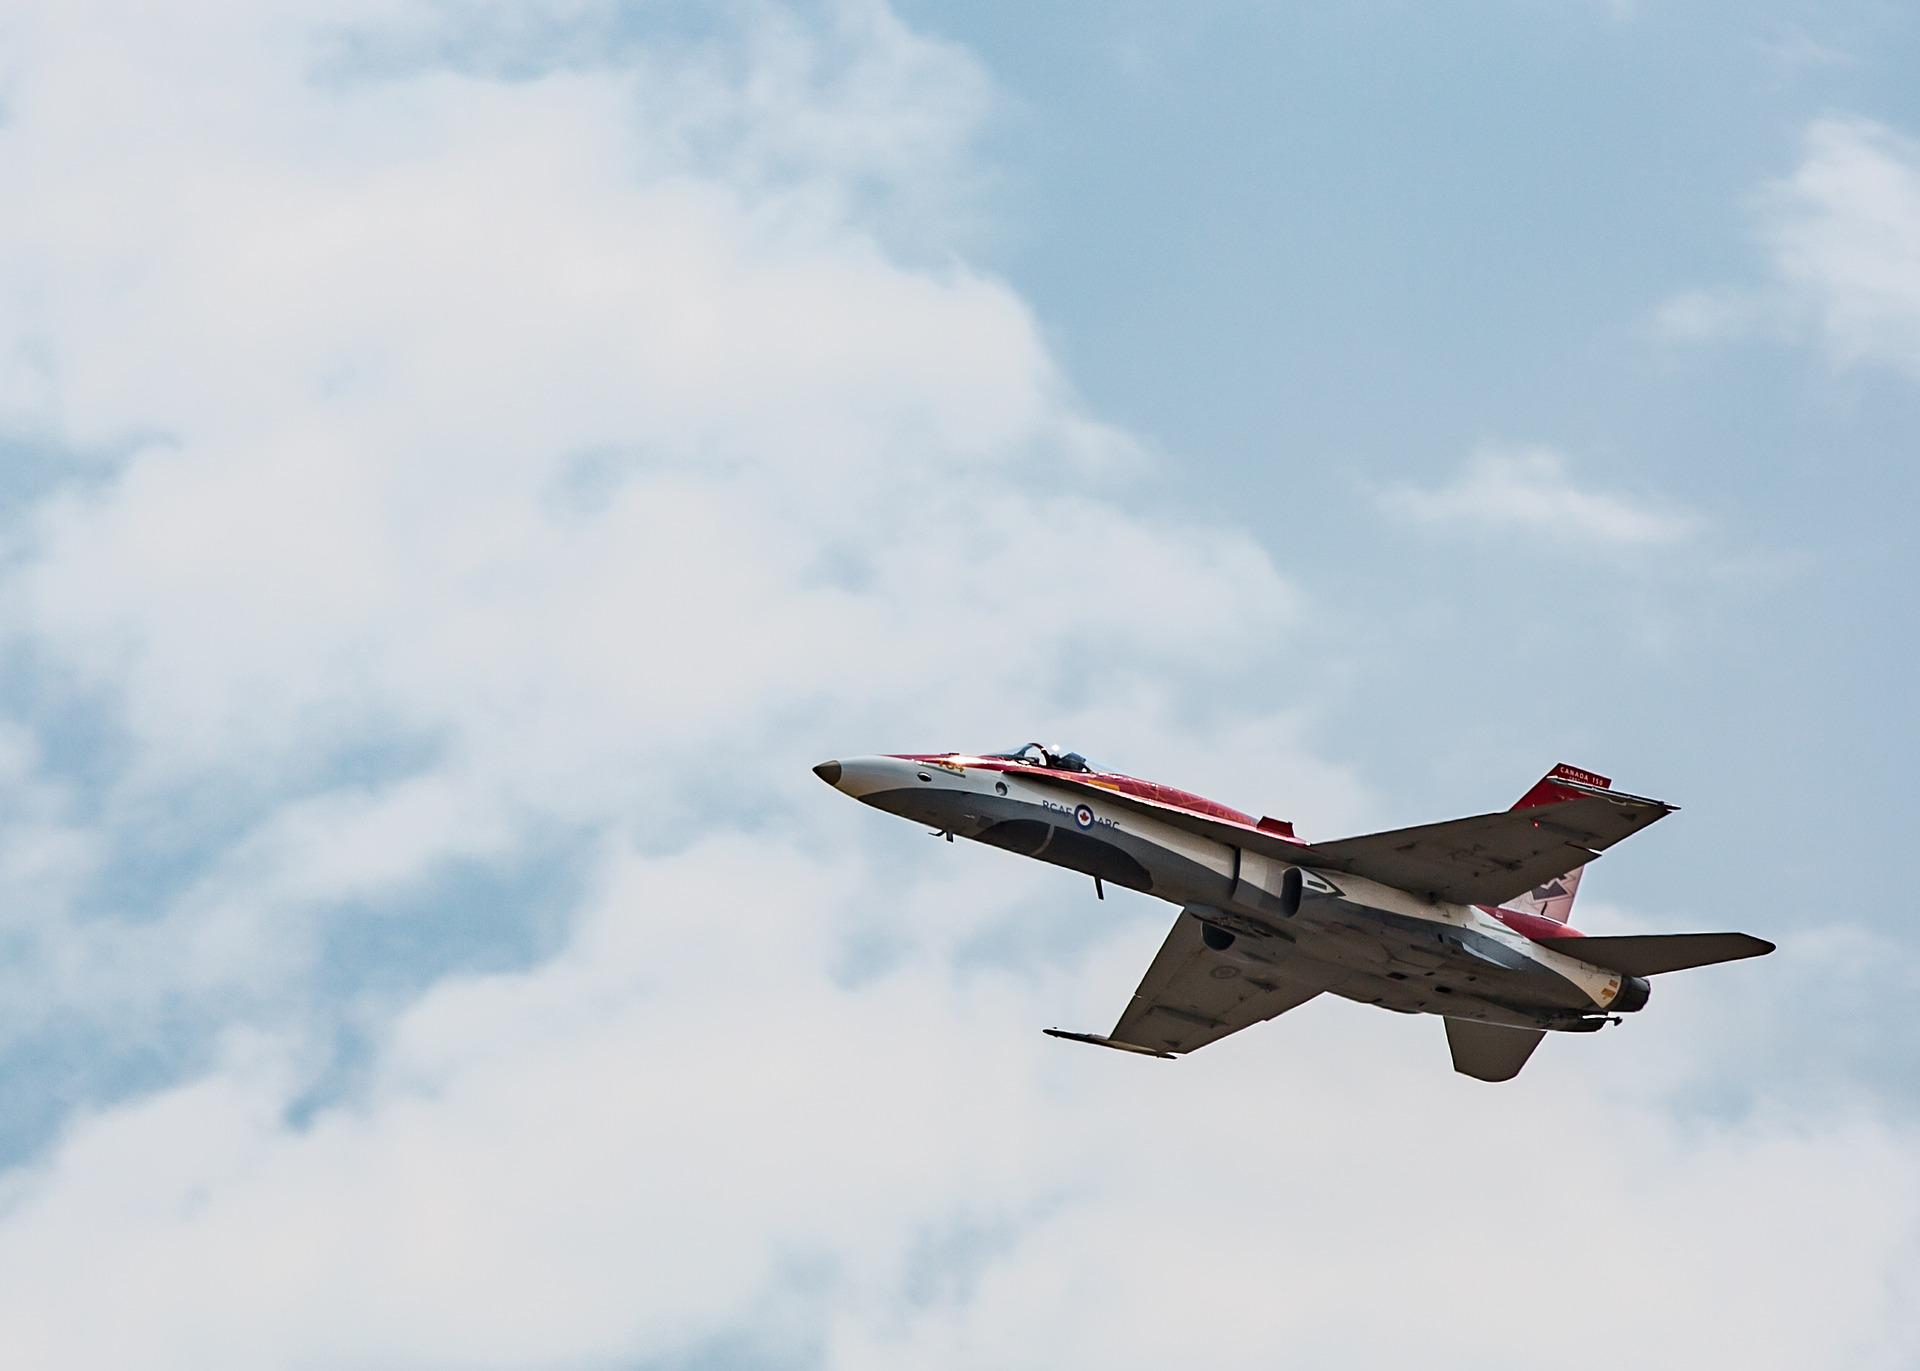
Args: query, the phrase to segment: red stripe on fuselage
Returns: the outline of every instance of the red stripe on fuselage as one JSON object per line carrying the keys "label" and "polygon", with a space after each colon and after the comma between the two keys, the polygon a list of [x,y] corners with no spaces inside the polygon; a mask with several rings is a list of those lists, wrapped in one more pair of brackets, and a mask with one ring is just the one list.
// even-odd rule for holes
{"label": "red stripe on fuselage", "polygon": [[1199,795],[1156,782],[1113,773],[1065,771],[1003,760],[952,754],[903,754],[901,760],[942,762],[1015,775],[1032,774],[1086,787],[1092,790],[1107,791],[1183,810],[1192,814],[1248,828],[1270,838],[1307,845],[1290,833],[1260,827],[1254,816]]}

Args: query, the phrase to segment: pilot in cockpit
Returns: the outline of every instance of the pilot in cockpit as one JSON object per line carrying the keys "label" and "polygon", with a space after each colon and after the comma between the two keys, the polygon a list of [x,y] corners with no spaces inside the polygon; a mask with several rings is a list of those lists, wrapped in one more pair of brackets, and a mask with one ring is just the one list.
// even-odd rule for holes
{"label": "pilot in cockpit", "polygon": [[1048,747],[1037,743],[1030,743],[1019,749],[1001,754],[988,754],[998,759],[1013,761],[1021,764],[1071,772],[1087,772],[1093,770],[1082,755],[1057,746]]}

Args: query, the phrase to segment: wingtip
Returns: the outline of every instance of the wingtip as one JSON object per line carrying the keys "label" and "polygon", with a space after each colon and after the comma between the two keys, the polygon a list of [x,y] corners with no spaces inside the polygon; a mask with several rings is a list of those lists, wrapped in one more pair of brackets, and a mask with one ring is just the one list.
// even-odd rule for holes
{"label": "wingtip", "polygon": [[1042,1030],[1046,1035],[1064,1040],[1111,1048],[1116,1050],[1168,1060],[1176,1059],[1176,1054],[1162,1050],[1110,1038],[1102,1035],[1073,1032],[1055,1027]]}

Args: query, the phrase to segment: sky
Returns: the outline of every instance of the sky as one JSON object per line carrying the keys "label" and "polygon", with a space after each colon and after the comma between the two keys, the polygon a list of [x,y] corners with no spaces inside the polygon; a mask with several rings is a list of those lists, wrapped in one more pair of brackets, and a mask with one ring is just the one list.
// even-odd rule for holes
{"label": "sky", "polygon": [[[1888,3],[1046,4],[215,0],[175,7],[14,0],[0,11],[0,1339],[8,1364],[69,1368],[665,1368],[1530,1366],[1624,1355],[1645,1366],[1907,1368],[1920,1361],[1920,947],[1908,909],[1920,360],[1920,15]],[[1503,807],[1561,760],[1683,807],[1586,874],[1576,921],[1593,933],[1738,928],[1780,943],[1769,958],[1661,980],[1648,1010],[1618,1030],[1549,1042],[1508,1086],[1454,1076],[1439,1025],[1324,999],[1173,1065],[1077,1049],[1038,1031],[1110,1025],[1166,931],[1169,907],[975,844],[942,844],[821,787],[813,762],[870,752],[1001,748],[1039,737],[1332,838]]]}

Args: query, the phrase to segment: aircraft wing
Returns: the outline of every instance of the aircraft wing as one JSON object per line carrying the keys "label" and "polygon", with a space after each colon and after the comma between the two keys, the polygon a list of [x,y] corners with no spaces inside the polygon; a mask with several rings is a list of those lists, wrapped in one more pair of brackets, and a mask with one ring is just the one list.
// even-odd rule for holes
{"label": "aircraft wing", "polygon": [[1561,788],[1576,792],[1571,798],[1537,806],[1390,831],[1314,845],[1296,860],[1327,870],[1348,872],[1404,890],[1463,904],[1498,905],[1590,861],[1602,851],[1674,811],[1674,805],[1565,781]]}
{"label": "aircraft wing", "polygon": [[1303,967],[1289,967],[1288,944],[1272,939],[1238,938],[1233,955],[1207,948],[1202,936],[1203,922],[1183,909],[1111,1034],[1106,1037],[1047,1029],[1049,1035],[1158,1056],[1168,1056],[1193,1051],[1241,1029],[1271,1019],[1317,996],[1328,983]]}

